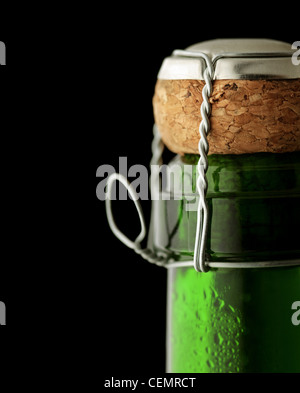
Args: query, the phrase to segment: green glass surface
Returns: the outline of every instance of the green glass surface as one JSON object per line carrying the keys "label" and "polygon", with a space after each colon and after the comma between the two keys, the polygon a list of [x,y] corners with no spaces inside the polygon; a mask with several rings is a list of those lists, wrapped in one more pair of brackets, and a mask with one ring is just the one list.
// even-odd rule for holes
{"label": "green glass surface", "polygon": [[[230,372],[300,372],[300,326],[293,326],[291,319],[293,302],[300,300],[300,267],[236,269],[212,269],[207,273],[197,273],[192,267],[168,269],[167,372],[225,373]],[[300,152],[283,154],[221,155],[209,155],[207,203],[209,208],[209,225],[206,249],[207,258],[212,261],[263,261],[300,259]],[[195,197],[197,172],[196,165],[199,157],[191,155],[181,158],[177,156],[169,165],[172,172],[172,182],[162,194],[167,200],[156,201],[154,218],[153,247],[168,254],[178,261],[193,260],[197,215]],[[189,166],[189,175],[183,175],[183,165]]]}
{"label": "green glass surface", "polygon": [[168,299],[167,371],[177,373],[300,373],[300,326],[293,326],[291,319],[293,312],[291,306],[295,300],[300,299],[300,267],[287,267],[285,268],[248,269],[224,269],[212,270],[207,273],[198,273],[192,268],[178,268],[169,270]]}
{"label": "green glass surface", "polygon": [[[300,256],[299,226],[300,218],[300,152],[280,154],[263,153],[244,155],[212,155],[208,157],[209,165],[207,176],[208,183],[207,200],[209,211],[209,226],[206,252],[208,257],[211,261],[256,261],[278,259],[294,259]],[[181,159],[177,156],[169,166],[175,179],[172,183],[168,200],[161,200],[157,207],[159,220],[156,226],[157,232],[155,237],[154,246],[157,250],[169,252],[176,259],[190,259],[193,255],[197,216],[195,197],[190,193],[185,192],[185,188],[196,192],[196,163],[199,156],[188,156]],[[183,175],[183,167],[191,166],[192,176]]]}

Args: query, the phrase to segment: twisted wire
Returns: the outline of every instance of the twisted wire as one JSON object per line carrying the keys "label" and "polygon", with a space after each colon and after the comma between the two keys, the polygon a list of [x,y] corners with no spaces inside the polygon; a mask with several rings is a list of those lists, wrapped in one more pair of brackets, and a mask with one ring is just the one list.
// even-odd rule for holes
{"label": "twisted wire", "polygon": [[197,215],[197,223],[194,254],[194,267],[197,272],[207,272],[209,269],[205,262],[205,250],[207,237],[208,221],[208,207],[206,199],[206,195],[208,186],[206,175],[208,167],[208,162],[207,155],[209,150],[209,146],[207,136],[210,130],[210,122],[209,118],[211,113],[211,105],[209,101],[212,91],[212,80],[214,76],[214,72],[211,60],[207,56],[203,54],[203,57],[206,62],[207,67],[204,72],[205,85],[202,90],[203,102],[201,106],[201,114],[202,120],[199,127],[200,138],[198,146],[200,157],[197,166],[198,176],[196,185],[199,196],[199,201]]}
{"label": "twisted wire", "polygon": [[164,149],[164,143],[163,143],[159,132],[156,126],[157,125],[154,125],[153,130],[153,138],[151,146],[152,156],[150,163],[150,165],[162,165],[162,156]]}
{"label": "twisted wire", "polygon": [[[223,57],[232,57],[236,56],[249,57],[253,57],[254,54],[223,54],[215,57],[212,62],[206,54],[179,50],[175,50],[173,54],[177,56],[183,56],[201,58],[205,60],[206,64],[206,68],[203,74],[205,82],[202,92],[203,102],[201,106],[201,114],[202,120],[199,127],[200,139],[198,147],[200,156],[197,167],[198,174],[197,183],[197,190],[199,194],[199,201],[197,215],[197,225],[194,255],[194,261],[189,261],[177,262],[164,256],[159,256],[149,248],[141,249],[141,243],[146,236],[145,225],[141,207],[138,201],[134,190],[125,177],[118,174],[114,174],[109,177],[107,183],[107,189],[106,208],[108,221],[111,228],[116,237],[146,260],[151,263],[168,268],[183,267],[193,266],[199,272],[207,272],[209,267],[218,268],[246,268],[288,266],[300,265],[300,260],[274,261],[246,262],[242,261],[230,262],[205,262],[205,248],[207,235],[208,219],[208,208],[206,200],[206,196],[208,185],[206,175],[208,167],[207,155],[209,150],[209,145],[207,140],[207,136],[210,130],[210,124],[209,117],[211,113],[211,106],[209,101],[212,91],[212,81],[214,78],[214,67],[217,61]],[[134,242],[129,239],[119,230],[114,221],[111,209],[112,183],[117,180],[121,181],[128,190],[132,197],[137,209],[141,223],[141,232]],[[164,146],[156,126],[153,127],[154,136],[152,144],[152,155],[151,165],[161,165]],[[151,171],[151,175],[154,179],[153,183],[155,190],[159,190],[159,179],[155,179],[157,172]],[[278,56],[284,56],[287,54],[278,54]]]}
{"label": "twisted wire", "polygon": [[140,245],[141,244],[137,244],[135,248],[134,247],[134,251],[144,259],[149,262],[156,265],[161,267],[165,267],[166,265],[166,258],[163,256],[158,256],[155,252],[148,248],[146,248],[142,249]]}
{"label": "twisted wire", "polygon": [[[159,193],[160,186],[159,183],[159,172],[156,167],[154,171],[153,165],[158,165],[158,166],[162,165],[162,156],[164,149],[164,143],[163,143],[159,132],[155,124],[153,130],[153,138],[151,146],[152,154],[152,158],[150,162],[151,171],[150,178],[150,184],[152,196],[156,193]],[[149,248],[143,248],[142,250],[140,243],[137,243],[134,251],[144,259],[149,262],[158,266],[165,266],[167,261],[167,257],[157,255],[154,251]]]}
{"label": "twisted wire", "polygon": [[153,198],[153,200],[157,200],[160,189],[159,174],[159,168],[162,164],[162,156],[164,149],[164,144],[161,138],[160,134],[156,125],[153,125],[153,138],[151,146],[152,156],[150,163],[150,178],[149,180],[151,193]]}
{"label": "twisted wire", "polygon": [[[157,265],[166,267],[168,262],[173,262],[165,256],[159,256],[154,251],[149,248],[142,248],[141,243],[144,239],[146,235],[145,222],[141,206],[136,196],[134,189],[124,176],[117,174],[113,174],[108,178],[107,185],[106,208],[109,226],[117,238],[143,258],[149,262]],[[210,130],[210,123],[209,118],[211,111],[211,107],[209,100],[212,90],[212,81],[214,77],[214,68],[211,59],[203,53],[198,53],[197,56],[203,58],[206,63],[206,68],[204,74],[205,85],[202,90],[203,102],[201,106],[201,114],[202,120],[199,127],[200,139],[198,147],[200,156],[197,166],[198,175],[197,182],[197,190],[199,194],[199,201],[197,215],[197,222],[195,243],[194,256],[193,262],[195,270],[199,272],[206,272],[210,269],[205,263],[205,249],[207,236],[208,220],[208,208],[206,200],[207,187],[208,187],[206,175],[208,164],[207,156],[209,149],[209,145],[207,139],[207,135]],[[114,181],[118,181],[122,182],[132,196],[138,212],[141,224],[141,232],[134,242],[129,239],[118,228],[114,220],[111,208],[112,185]],[[159,171],[153,172],[152,165],[161,165],[164,146],[156,125],[153,129],[154,136],[152,144],[151,175],[151,193],[159,192]]]}

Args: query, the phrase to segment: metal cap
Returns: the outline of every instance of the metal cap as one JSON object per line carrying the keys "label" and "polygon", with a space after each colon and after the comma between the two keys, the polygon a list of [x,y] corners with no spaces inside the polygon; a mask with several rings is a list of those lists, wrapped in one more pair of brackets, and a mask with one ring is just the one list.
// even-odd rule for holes
{"label": "metal cap", "polygon": [[175,50],[172,55],[164,60],[158,75],[158,79],[189,79],[204,80],[203,73],[206,67],[204,60],[198,55],[202,53],[209,56],[215,67],[214,79],[246,79],[250,80],[263,79],[295,79],[300,78],[300,67],[293,64],[292,59],[293,52],[290,44],[285,42],[267,39],[218,39],[201,42],[190,46],[185,50]]}

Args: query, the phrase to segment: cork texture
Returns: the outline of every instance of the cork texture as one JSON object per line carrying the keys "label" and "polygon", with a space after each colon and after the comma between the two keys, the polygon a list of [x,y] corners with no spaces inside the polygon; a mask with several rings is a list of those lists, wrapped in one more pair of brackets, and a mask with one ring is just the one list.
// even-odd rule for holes
{"label": "cork texture", "polygon": [[[260,152],[267,152],[280,153],[296,151],[300,151],[300,78],[291,80],[217,80],[213,82],[213,91],[210,100],[212,105],[211,122],[211,129],[208,136],[209,147],[209,154],[240,154]],[[181,154],[188,153],[198,154],[199,126],[201,120],[200,107],[202,103],[202,89],[205,81],[195,80],[158,80],[156,85],[153,99],[154,117],[164,142],[171,151]]]}

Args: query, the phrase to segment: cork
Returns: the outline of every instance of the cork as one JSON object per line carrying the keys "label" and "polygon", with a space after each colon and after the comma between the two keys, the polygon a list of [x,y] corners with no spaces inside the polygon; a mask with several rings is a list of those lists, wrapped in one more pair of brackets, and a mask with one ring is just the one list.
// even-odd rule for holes
{"label": "cork", "polygon": [[[300,151],[300,79],[290,79],[288,80],[214,80],[210,101],[212,105],[211,120],[211,129],[208,135],[209,149],[209,154],[241,154],[261,152],[283,153],[287,152]],[[199,132],[199,125],[201,121],[200,107],[202,103],[202,89],[205,82],[200,80],[158,80],[155,89],[153,100],[154,118],[166,146],[172,151],[179,154],[189,153],[198,154]]]}

